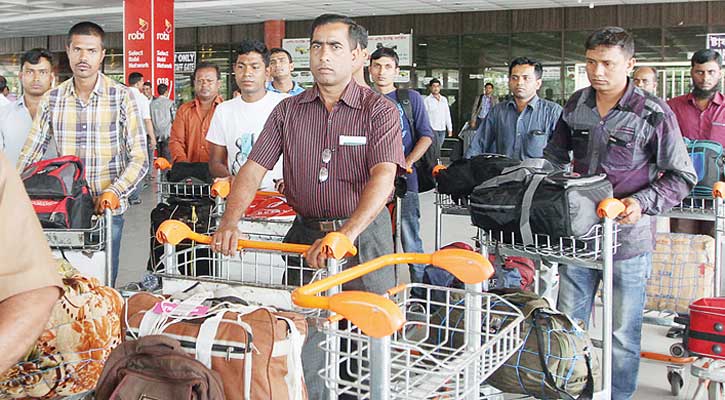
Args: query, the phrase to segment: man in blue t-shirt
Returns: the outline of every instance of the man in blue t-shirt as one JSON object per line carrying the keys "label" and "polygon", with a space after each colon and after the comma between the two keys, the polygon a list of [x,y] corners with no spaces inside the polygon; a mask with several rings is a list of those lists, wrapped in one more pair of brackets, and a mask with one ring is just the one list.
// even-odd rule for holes
{"label": "man in blue t-shirt", "polygon": [[[376,50],[371,56],[371,63],[369,69],[371,78],[377,90],[396,104],[399,110],[401,119],[403,148],[406,159],[406,167],[413,172],[407,175],[407,191],[402,200],[401,209],[401,231],[403,250],[407,252],[423,252],[423,247],[419,231],[420,207],[418,193],[418,182],[417,173],[414,165],[425,153],[428,148],[433,142],[433,134],[422,96],[417,91],[405,89],[396,90],[394,82],[399,73],[399,57],[393,49],[382,47]],[[417,264],[411,264],[410,269],[411,281],[417,283],[422,282],[424,266]],[[412,110],[412,116],[406,115],[405,108]],[[410,107],[403,106],[405,102],[409,102]],[[409,121],[409,117],[413,122],[413,127]]]}

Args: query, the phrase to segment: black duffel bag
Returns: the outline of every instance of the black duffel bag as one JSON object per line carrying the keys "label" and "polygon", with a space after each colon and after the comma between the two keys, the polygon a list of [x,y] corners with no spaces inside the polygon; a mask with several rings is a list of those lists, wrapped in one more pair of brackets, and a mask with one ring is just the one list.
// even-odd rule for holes
{"label": "black duffel bag", "polygon": [[176,162],[168,172],[166,177],[169,182],[181,182],[190,179],[194,180],[194,183],[212,183],[212,178],[209,169],[208,163],[198,162]]}
{"label": "black duffel bag", "polygon": [[471,217],[474,225],[486,230],[504,233],[505,237],[515,236],[516,240],[525,244],[531,244],[535,234],[544,234],[556,239],[564,237],[584,237],[600,220],[596,212],[599,202],[613,195],[612,187],[605,175],[582,176],[573,173],[553,172],[549,163],[540,159],[532,159],[523,161],[520,166],[507,169],[498,177],[491,179],[476,187],[470,198]]}
{"label": "black duffel bag", "polygon": [[439,172],[436,178],[439,193],[455,196],[466,196],[470,195],[474,188],[478,185],[501,174],[504,169],[518,165],[520,162],[503,155],[493,154],[483,154],[467,159],[460,159]]}

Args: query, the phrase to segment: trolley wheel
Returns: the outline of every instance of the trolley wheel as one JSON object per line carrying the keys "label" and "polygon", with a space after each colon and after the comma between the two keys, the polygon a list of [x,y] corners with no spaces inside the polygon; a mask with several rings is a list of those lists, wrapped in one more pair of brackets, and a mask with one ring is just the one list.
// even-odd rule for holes
{"label": "trolley wheel", "polygon": [[670,354],[674,357],[679,357],[677,358],[686,357],[688,353],[683,343],[675,343],[670,346]]}
{"label": "trolley wheel", "polygon": [[679,372],[675,371],[668,371],[667,376],[668,381],[670,384],[670,388],[672,396],[679,396],[681,390],[684,385],[684,382],[682,376]]}

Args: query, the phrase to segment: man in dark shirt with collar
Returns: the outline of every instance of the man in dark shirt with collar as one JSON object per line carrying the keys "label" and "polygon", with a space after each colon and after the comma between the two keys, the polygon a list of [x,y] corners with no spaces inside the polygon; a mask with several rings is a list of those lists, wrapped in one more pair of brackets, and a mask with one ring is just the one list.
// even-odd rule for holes
{"label": "man in dark shirt with collar", "polygon": [[518,160],[530,158],[541,158],[545,147],[553,131],[561,113],[562,107],[556,103],[538,97],[537,90],[541,87],[543,69],[540,62],[524,57],[518,57],[509,63],[509,87],[513,95],[509,100],[496,104],[488,114],[483,122],[483,126],[478,130],[466,152],[467,158],[486,153],[502,154]]}
{"label": "man in dark shirt with collar", "polygon": [[[393,252],[391,220],[385,206],[392,193],[395,176],[406,167],[402,147],[400,118],[397,108],[382,95],[361,87],[352,78],[354,60],[361,55],[358,45],[359,26],[348,17],[326,14],[315,19],[311,28],[310,67],[316,83],[314,87],[296,96],[285,99],[272,112],[259,138],[234,181],[223,218],[211,244],[213,250],[227,254],[235,253],[238,235],[237,224],[253,198],[264,175],[283,157],[284,194],[298,215],[285,240],[291,242],[313,244],[304,257],[312,268],[324,268],[327,255],[322,252],[320,239],[333,230],[342,233],[358,246],[358,255],[347,262],[346,267]],[[302,355],[309,398],[322,399],[326,390],[316,371],[324,367],[324,355],[316,345],[325,336],[311,327]],[[396,284],[393,268],[385,268],[353,281],[344,288],[382,293]]]}
{"label": "man in dark shirt with collar", "polygon": [[[583,175],[606,173],[613,187],[614,197],[621,199],[627,208],[619,217],[621,231],[618,236],[620,246],[614,256],[613,287],[614,321],[612,399],[623,400],[632,398],[636,389],[639,366],[641,330],[646,281],[651,271],[651,255],[655,242],[655,216],[680,202],[690,191],[697,179],[688,155],[674,114],[662,100],[637,88],[627,76],[634,66],[634,40],[628,32],[618,27],[607,27],[591,34],[586,43],[586,70],[591,86],[575,92],[566,104],[551,140],[545,150],[545,157],[560,166],[572,162],[574,171]],[[572,265],[560,265],[559,310],[588,323],[602,271]],[[573,151],[573,160],[568,154]]]}

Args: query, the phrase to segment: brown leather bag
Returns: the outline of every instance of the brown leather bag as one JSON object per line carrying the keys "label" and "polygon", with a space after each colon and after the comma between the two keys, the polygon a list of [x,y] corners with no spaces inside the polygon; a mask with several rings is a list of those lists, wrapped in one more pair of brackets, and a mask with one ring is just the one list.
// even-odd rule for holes
{"label": "brown leather bag", "polygon": [[179,342],[163,335],[152,335],[123,343],[111,353],[97,385],[95,400],[141,400],[145,399],[162,400],[225,400],[221,379],[217,373],[209,369],[182,350]]}
{"label": "brown leather bag", "polygon": [[221,375],[227,400],[261,399],[282,400],[303,400],[307,398],[301,363],[301,349],[307,329],[305,317],[295,313],[280,312],[270,308],[236,306],[232,304],[215,308],[215,313],[198,317],[177,318],[162,316],[152,311],[164,298],[146,293],[138,293],[128,299],[124,313],[124,328],[126,339],[144,335],[148,332],[165,335],[180,341],[182,349]]}

